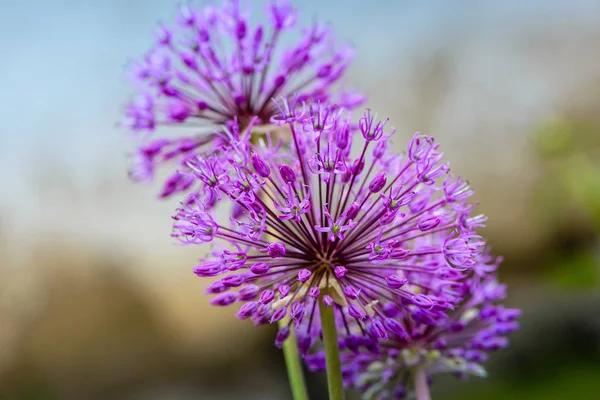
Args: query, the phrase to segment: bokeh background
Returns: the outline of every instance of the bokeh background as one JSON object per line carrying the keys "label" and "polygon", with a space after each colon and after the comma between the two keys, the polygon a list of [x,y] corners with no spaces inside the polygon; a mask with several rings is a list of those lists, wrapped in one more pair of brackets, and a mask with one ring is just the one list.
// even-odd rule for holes
{"label": "bokeh background", "polygon": [[[282,356],[272,345],[273,331],[236,320],[232,310],[212,309],[203,295],[204,284],[191,273],[200,249],[176,246],[170,238],[170,217],[178,201],[156,201],[157,186],[134,185],[126,176],[127,154],[134,142],[118,126],[121,107],[131,94],[123,71],[129,61],[149,48],[157,21],[169,22],[176,14],[177,0],[30,0],[23,2],[0,0],[0,318],[0,399],[289,399]],[[355,45],[359,55],[346,82],[369,94],[371,108],[390,118],[405,140],[416,130],[438,137],[456,174],[469,178],[490,221],[484,232],[497,252],[506,256],[500,277],[509,283],[509,303],[523,308],[522,329],[512,336],[511,348],[491,357],[489,378],[461,382],[450,377],[434,381],[433,396],[438,399],[594,399],[600,392],[600,89],[600,0],[411,1],[335,1],[297,0],[303,25],[315,17],[329,22],[341,38]],[[313,398],[325,398],[323,377],[309,376]]]}

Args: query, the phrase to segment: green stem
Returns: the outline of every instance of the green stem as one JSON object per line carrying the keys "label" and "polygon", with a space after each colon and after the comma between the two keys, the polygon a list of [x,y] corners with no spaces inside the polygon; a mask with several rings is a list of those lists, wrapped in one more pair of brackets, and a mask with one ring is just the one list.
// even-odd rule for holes
{"label": "green stem", "polygon": [[[283,343],[283,351],[292,395],[294,400],[307,400],[309,399],[304,377],[302,363],[295,335],[292,328],[289,337]],[[279,325],[280,327],[288,325],[288,316],[279,321]]]}
{"label": "green stem", "polygon": [[328,384],[329,400],[344,400],[344,394],[339,351],[334,315],[333,306],[325,307],[321,295],[319,302],[320,314],[323,337],[325,351],[327,380]]}
{"label": "green stem", "polygon": [[[292,326],[289,337],[284,341],[282,346],[291,392],[292,392],[293,400],[307,400],[309,399],[303,372],[303,366],[294,331]],[[259,143],[260,138],[265,133],[251,132],[251,143],[255,145]],[[289,318],[287,316],[279,321],[279,328],[287,326],[289,322]]]}
{"label": "green stem", "polygon": [[424,367],[418,367],[414,372],[414,387],[417,400],[431,400],[431,398],[427,381],[427,377],[425,373]]}

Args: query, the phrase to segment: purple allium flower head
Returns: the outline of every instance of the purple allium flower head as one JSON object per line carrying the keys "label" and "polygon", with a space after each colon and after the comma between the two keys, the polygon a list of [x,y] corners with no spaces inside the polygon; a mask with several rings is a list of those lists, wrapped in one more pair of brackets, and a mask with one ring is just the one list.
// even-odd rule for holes
{"label": "purple allium flower head", "polygon": [[[227,142],[227,135],[217,133],[225,126],[245,134],[249,125],[259,126],[269,124],[278,109],[271,99],[297,95],[292,113],[306,101],[328,101],[333,91],[332,86],[342,77],[354,55],[349,48],[336,48],[331,30],[317,24],[302,29],[300,39],[287,47],[281,47],[281,40],[288,31],[296,30],[296,11],[287,0],[271,0],[262,12],[267,23],[251,24],[249,8],[240,4],[240,0],[228,0],[221,6],[202,6],[183,5],[173,26],[162,25],[158,28],[154,45],[143,57],[131,64],[131,74],[137,96],[125,106],[124,124],[135,133],[142,134],[143,142],[135,154],[130,174],[136,180],[150,179],[158,165],[171,161],[182,168],[191,157]],[[176,173],[169,177],[161,193],[162,198],[177,192],[188,191],[194,180],[185,174]],[[357,94],[345,92],[335,97],[342,107],[355,108],[365,99]],[[180,126],[184,133],[171,138],[153,138],[153,133],[160,127]]]}
{"label": "purple allium flower head", "polygon": [[[414,389],[412,375],[416,368],[423,368],[429,377],[438,373],[452,373],[461,378],[471,375],[485,376],[486,372],[482,364],[487,360],[489,352],[501,349],[509,345],[506,335],[517,329],[520,310],[506,308],[498,303],[505,298],[505,286],[498,283],[494,274],[480,276],[473,269],[465,283],[467,289],[463,298],[447,316],[432,323],[409,314],[401,305],[388,302],[384,307],[383,326],[374,324],[370,338],[363,338],[357,341],[353,331],[361,332],[355,321],[346,326],[339,321],[340,329],[348,329],[340,340],[343,344],[341,357],[345,386],[362,391],[364,399],[379,398],[403,398]],[[323,370],[326,366],[323,352],[317,352],[305,357],[310,370]],[[478,263],[490,267],[497,262],[487,255],[478,259]]]}
{"label": "purple allium flower head", "polygon": [[[340,108],[317,104],[312,113],[288,114],[289,104],[285,101],[280,107],[283,113],[272,118],[278,125],[286,126],[291,134],[291,152],[272,152],[247,140],[234,141],[221,152],[217,151],[205,159],[187,162],[204,188],[204,194],[194,194],[177,212],[173,235],[187,243],[213,242],[217,250],[194,270],[198,276],[219,276],[224,293],[249,285],[258,288],[255,299],[237,297],[242,306],[237,317],[251,319],[257,324],[275,322],[288,315],[298,334],[301,347],[307,350],[319,335],[318,298],[322,297],[325,304],[334,307],[334,313],[344,327],[352,321],[368,339],[392,337],[407,329],[402,323],[390,320],[388,303],[395,304],[402,315],[425,325],[435,325],[460,303],[469,289],[466,279],[479,268],[485,243],[465,222],[471,211],[465,189],[453,176],[441,177],[440,172],[448,173],[448,165],[441,162],[442,155],[432,137],[416,135],[409,141],[409,156],[391,153],[380,141],[390,141],[394,130],[388,130],[368,112],[354,125]],[[220,221],[207,205],[233,203],[240,211],[233,217]],[[216,305],[228,303],[232,297],[221,296]],[[288,337],[283,331],[279,338]]]}

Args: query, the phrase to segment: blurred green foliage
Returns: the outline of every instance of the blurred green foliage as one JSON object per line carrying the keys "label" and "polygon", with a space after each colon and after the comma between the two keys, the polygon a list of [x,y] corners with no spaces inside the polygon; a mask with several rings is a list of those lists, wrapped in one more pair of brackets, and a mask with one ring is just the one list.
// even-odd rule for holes
{"label": "blurred green foliage", "polygon": [[[543,218],[543,222],[559,227],[557,234],[563,243],[556,246],[548,256],[550,266],[548,276],[554,281],[568,287],[591,287],[600,284],[600,124],[588,119],[555,116],[538,125],[535,130],[535,143],[537,152],[545,167],[537,189],[536,208]],[[579,239],[575,248],[569,245],[568,233]]]}
{"label": "blurred green foliage", "polygon": [[558,282],[562,285],[568,288],[583,288],[594,287],[600,284],[600,277],[598,271],[598,253],[592,248],[584,248],[579,250],[558,255],[552,259],[549,269],[549,275],[553,281]]}
{"label": "blurred green foliage", "polygon": [[536,148],[547,169],[542,180],[542,185],[551,185],[557,190],[553,192],[554,196],[545,199],[561,206],[575,204],[589,216],[591,226],[600,234],[600,124],[590,121],[569,119],[562,117],[554,117],[539,125],[536,130]]}
{"label": "blurred green foliage", "polygon": [[446,400],[504,400],[508,399],[517,400],[564,400],[568,392],[568,400],[586,400],[595,398],[600,391],[600,366],[581,364],[565,365],[566,368],[550,373],[542,380],[538,379],[528,380],[526,375],[521,381],[517,382],[508,379],[474,383],[470,381],[465,390],[459,390]]}

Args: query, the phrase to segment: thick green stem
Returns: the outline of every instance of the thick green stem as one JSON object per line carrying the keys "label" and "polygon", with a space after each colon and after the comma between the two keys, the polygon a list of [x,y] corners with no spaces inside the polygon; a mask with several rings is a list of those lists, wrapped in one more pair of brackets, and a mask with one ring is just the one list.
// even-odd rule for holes
{"label": "thick green stem", "polygon": [[418,367],[414,372],[414,387],[417,400],[431,400],[431,398],[427,381],[427,377],[425,371],[423,367]]}
{"label": "thick green stem", "polygon": [[319,301],[320,314],[326,361],[326,371],[328,386],[329,400],[344,400],[344,394],[339,350],[334,315],[333,306],[325,306],[321,297]]}
{"label": "thick green stem", "polygon": [[[289,382],[292,394],[294,400],[307,400],[309,399],[304,377],[302,362],[297,344],[296,338],[292,329],[288,338],[283,344],[283,352],[289,380]],[[279,321],[279,325],[280,327],[288,325],[288,318],[286,317]]]}

